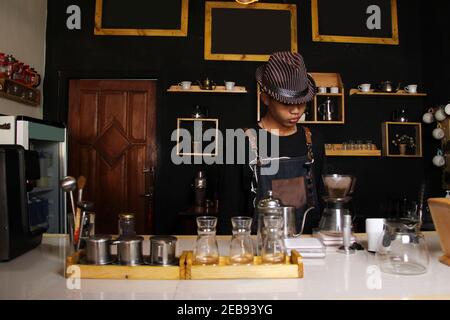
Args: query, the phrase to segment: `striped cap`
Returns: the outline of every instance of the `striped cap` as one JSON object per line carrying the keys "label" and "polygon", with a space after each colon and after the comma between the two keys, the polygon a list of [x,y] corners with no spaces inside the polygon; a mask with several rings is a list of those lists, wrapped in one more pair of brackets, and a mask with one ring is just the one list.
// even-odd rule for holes
{"label": "striped cap", "polygon": [[316,86],[314,81],[311,76],[307,74],[306,68],[302,57],[299,53],[283,52],[276,52],[270,56],[268,63],[257,68],[256,73],[256,79],[263,91],[279,102],[286,104],[302,104],[311,101],[316,93]]}

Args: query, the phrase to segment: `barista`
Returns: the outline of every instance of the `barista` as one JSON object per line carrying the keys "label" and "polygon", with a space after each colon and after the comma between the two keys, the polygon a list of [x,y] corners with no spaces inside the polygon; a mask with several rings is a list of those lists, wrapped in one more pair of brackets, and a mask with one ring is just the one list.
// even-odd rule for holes
{"label": "barista", "polygon": [[[284,206],[295,206],[297,230],[299,233],[304,213],[310,207],[316,208],[309,211],[306,221],[304,232],[309,233],[318,225],[321,211],[318,196],[323,190],[321,175],[324,157],[324,147],[322,138],[318,132],[297,123],[305,112],[306,104],[312,100],[316,93],[316,86],[314,80],[307,73],[302,56],[298,53],[278,52],[272,55],[267,63],[256,70],[256,79],[262,89],[261,98],[262,102],[267,106],[267,111],[263,118],[245,131],[246,137],[245,150],[235,150],[235,155],[242,151],[247,156],[245,164],[239,165],[224,164],[222,174],[222,185],[219,215],[218,232],[224,234],[231,234],[231,225],[230,221],[232,216],[245,215],[253,217],[253,232],[257,223],[255,209],[257,202],[266,195],[268,190],[272,190],[275,197],[280,199]],[[279,148],[277,157],[270,156],[276,154],[274,148]],[[279,170],[269,170],[263,171],[270,166]],[[227,149],[231,143],[227,141]]]}

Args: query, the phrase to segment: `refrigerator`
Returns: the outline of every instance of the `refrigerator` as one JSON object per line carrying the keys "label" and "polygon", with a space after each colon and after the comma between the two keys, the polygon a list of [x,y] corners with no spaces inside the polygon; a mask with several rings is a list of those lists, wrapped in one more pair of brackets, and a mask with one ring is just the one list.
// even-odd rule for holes
{"label": "refrigerator", "polygon": [[38,153],[39,159],[40,179],[36,181],[36,185],[31,191],[27,192],[29,210],[43,210],[48,216],[48,233],[66,233],[66,211],[67,209],[65,195],[59,186],[59,182],[63,177],[67,175],[67,131],[65,126],[59,123],[46,121],[23,116],[0,116],[0,144],[22,145],[26,150],[33,150]]}

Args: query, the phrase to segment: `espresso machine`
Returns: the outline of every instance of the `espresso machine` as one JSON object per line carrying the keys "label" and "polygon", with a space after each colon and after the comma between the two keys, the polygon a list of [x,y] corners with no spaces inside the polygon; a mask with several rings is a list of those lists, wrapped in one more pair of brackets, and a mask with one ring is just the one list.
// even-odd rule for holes
{"label": "espresso machine", "polygon": [[[351,195],[353,194],[356,181],[355,176],[347,175],[331,174],[333,175],[323,175],[322,177],[325,189],[325,194],[322,198],[325,203],[325,209],[324,209],[320,220],[318,229],[314,236],[320,238],[326,246],[339,246],[343,244],[343,224],[345,216],[351,216],[351,212],[349,209],[349,204],[352,199]],[[351,243],[356,240],[352,234],[351,239]]]}

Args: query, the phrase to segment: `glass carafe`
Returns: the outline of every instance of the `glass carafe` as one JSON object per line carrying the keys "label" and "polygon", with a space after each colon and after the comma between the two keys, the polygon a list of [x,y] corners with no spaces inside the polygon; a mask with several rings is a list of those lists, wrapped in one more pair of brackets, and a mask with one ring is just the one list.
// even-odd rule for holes
{"label": "glass carafe", "polygon": [[382,272],[404,275],[413,275],[422,274],[426,272],[428,268],[430,258],[427,246],[423,235],[417,229],[417,221],[406,219],[390,219],[385,222],[384,230],[380,238],[376,255],[377,262]]}
{"label": "glass carafe", "polygon": [[230,264],[236,265],[245,264],[252,264],[254,255],[253,248],[253,243],[250,235],[251,231],[252,218],[241,216],[231,218],[233,230],[232,231],[233,235],[231,239],[229,256],[230,258]]}
{"label": "glass carafe", "polygon": [[217,218],[213,216],[201,216],[197,218],[197,228],[198,236],[195,244],[194,253],[194,263],[202,265],[215,265],[219,263],[219,251],[217,242],[216,237],[216,232]]}
{"label": "glass carafe", "polygon": [[285,248],[282,236],[283,221],[283,217],[279,215],[268,215],[264,217],[264,221],[265,235],[263,243],[262,252],[262,262],[265,264],[278,264],[285,263]]}

